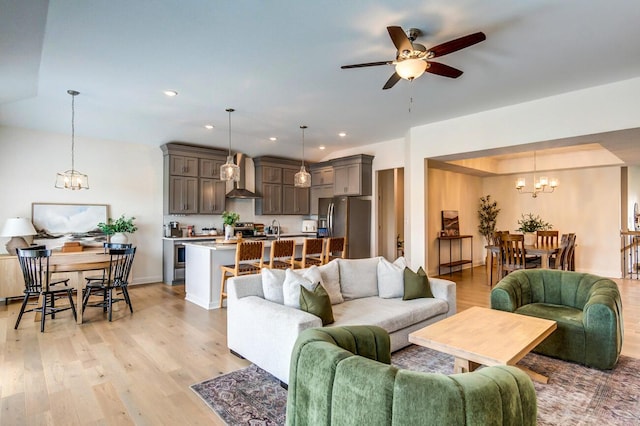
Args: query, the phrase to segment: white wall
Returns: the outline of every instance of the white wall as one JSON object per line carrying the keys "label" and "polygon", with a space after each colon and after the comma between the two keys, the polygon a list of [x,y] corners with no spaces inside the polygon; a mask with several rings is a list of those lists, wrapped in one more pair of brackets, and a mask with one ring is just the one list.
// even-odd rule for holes
{"label": "white wall", "polygon": [[[637,113],[637,100],[640,96],[640,78],[628,80],[569,93],[418,127],[412,128],[407,139],[405,178],[409,184],[406,190],[408,205],[407,211],[412,238],[407,240],[407,255],[412,263],[426,264],[429,257],[427,226],[428,199],[425,195],[428,187],[425,158],[515,145],[636,127],[640,127],[640,117]],[[581,207],[577,200],[561,201],[560,207],[570,206]],[[614,238],[618,241],[619,237],[601,233],[599,239]],[[600,205],[599,208],[619,209],[619,205]],[[620,226],[618,219],[615,226]]]}
{"label": "white wall", "polygon": [[[162,281],[162,246],[161,242],[163,218],[162,213],[162,153],[159,148],[146,145],[76,137],[75,144],[75,168],[89,176],[90,189],[79,191],[62,190],[54,188],[56,173],[71,168],[71,144],[69,135],[50,133],[14,128],[0,127],[0,175],[5,183],[0,196],[0,226],[10,217],[17,216],[31,218],[31,202],[89,204],[109,204],[110,217],[118,217],[122,214],[135,217],[138,230],[130,239],[138,247],[132,273],[133,283]],[[4,245],[8,239],[0,237],[0,250],[6,254]]]}

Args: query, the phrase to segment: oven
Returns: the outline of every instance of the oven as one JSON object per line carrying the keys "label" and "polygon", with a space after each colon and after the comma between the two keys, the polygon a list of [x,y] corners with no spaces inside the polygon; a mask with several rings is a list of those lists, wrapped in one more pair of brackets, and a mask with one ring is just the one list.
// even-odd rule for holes
{"label": "oven", "polygon": [[184,244],[180,243],[174,243],[174,269],[184,269],[186,260],[186,249]]}

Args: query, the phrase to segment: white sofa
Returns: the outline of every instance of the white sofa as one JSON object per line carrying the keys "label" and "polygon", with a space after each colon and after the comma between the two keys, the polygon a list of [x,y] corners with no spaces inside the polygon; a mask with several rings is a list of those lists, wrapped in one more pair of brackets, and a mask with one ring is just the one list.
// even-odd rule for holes
{"label": "white sofa", "polygon": [[[409,345],[408,334],[456,313],[456,288],[454,282],[436,278],[428,278],[433,297],[402,301],[402,275],[404,268],[401,262],[391,263],[380,257],[355,260],[338,259],[316,269],[296,270],[298,274],[321,272],[322,282],[331,299],[335,322],[327,326],[358,325],[377,325],[389,332],[391,340],[391,350],[395,351]],[[276,281],[276,287],[266,287],[261,274],[236,277],[228,280],[227,342],[229,349],[267,371],[284,383],[288,383],[291,353],[298,334],[308,328],[323,326],[319,317],[301,310],[265,298],[265,294],[273,300],[273,288],[277,287],[278,278],[285,280],[284,271],[274,272],[279,276],[266,275],[265,282]]]}

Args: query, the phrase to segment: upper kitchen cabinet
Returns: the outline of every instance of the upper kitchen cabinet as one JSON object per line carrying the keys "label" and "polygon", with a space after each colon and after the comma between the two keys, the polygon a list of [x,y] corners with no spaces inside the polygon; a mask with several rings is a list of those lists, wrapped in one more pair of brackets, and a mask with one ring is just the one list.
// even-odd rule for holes
{"label": "upper kitchen cabinet", "polygon": [[226,159],[226,151],[201,146],[178,143],[168,143],[161,146],[164,156],[163,191],[164,214],[218,214],[225,210],[225,200],[226,184],[219,180],[219,169]]}
{"label": "upper kitchen cabinet", "polygon": [[330,162],[321,162],[321,163],[310,164],[311,183],[310,196],[310,214],[318,214],[318,200],[321,198],[329,198],[333,197],[334,191],[334,169]]}
{"label": "upper kitchen cabinet", "polygon": [[333,180],[334,196],[368,196],[372,194],[372,162],[374,157],[369,155],[361,154],[332,160],[333,170]]}
{"label": "upper kitchen cabinet", "polygon": [[189,156],[179,155],[169,155],[170,167],[170,175],[177,176],[183,176],[198,177],[198,158]]}
{"label": "upper kitchen cabinet", "polygon": [[256,182],[256,191],[262,198],[256,200],[255,207],[255,215],[304,215],[309,214],[309,188],[295,188],[294,183],[294,177],[300,168],[301,161],[268,156],[254,158]]}

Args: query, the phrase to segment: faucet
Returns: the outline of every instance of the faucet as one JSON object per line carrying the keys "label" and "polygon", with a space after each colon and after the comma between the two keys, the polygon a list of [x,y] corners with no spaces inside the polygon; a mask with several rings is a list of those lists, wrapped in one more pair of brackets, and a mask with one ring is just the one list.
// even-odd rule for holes
{"label": "faucet", "polygon": [[271,230],[273,234],[274,223],[275,224],[277,225],[276,240],[280,241],[280,230],[281,228],[280,223],[278,219],[274,218],[271,223]]}

